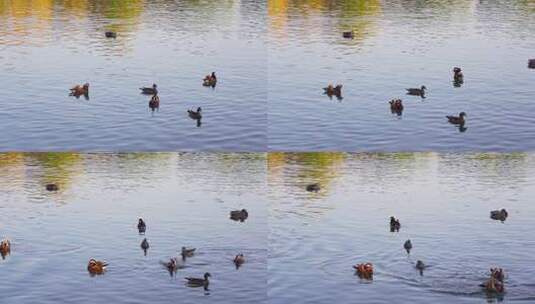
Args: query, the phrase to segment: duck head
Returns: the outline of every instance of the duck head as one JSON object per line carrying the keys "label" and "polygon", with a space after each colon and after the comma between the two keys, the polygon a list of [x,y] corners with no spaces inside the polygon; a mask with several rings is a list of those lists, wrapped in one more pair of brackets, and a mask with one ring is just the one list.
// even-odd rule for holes
{"label": "duck head", "polygon": [[198,107],[197,110],[198,114],[199,113],[202,111],[201,107]]}
{"label": "duck head", "polygon": [[465,118],[464,117],[468,115],[464,112],[460,112],[459,115],[459,117]]}
{"label": "duck head", "polygon": [[423,90],[424,92],[427,88],[423,85],[421,87],[422,92]]}
{"label": "duck head", "polygon": [[153,83],[152,88],[155,89],[157,88],[157,85]]}
{"label": "duck head", "polygon": [[209,276],[210,278],[211,276],[211,274],[207,272],[204,274],[204,279],[207,280]]}

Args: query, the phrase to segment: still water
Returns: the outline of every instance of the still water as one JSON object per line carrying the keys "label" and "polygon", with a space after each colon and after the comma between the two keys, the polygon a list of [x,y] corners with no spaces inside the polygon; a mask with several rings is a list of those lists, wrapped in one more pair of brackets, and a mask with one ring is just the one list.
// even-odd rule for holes
{"label": "still water", "polygon": [[[189,150],[265,151],[267,117],[266,113],[267,49],[265,45],[265,1],[250,0],[198,1],[134,0],[127,1],[51,0],[32,0],[28,1],[0,1],[0,81],[2,88],[0,118],[0,151],[150,151]],[[159,111],[152,112],[148,106],[150,97],[140,95],[139,87],[152,85],[158,84],[160,100]],[[90,82],[89,99],[68,97],[71,86]],[[214,89],[201,86],[203,77],[214,70],[219,80]],[[200,106],[204,112],[201,127],[185,113],[189,109],[195,109]],[[117,39],[106,38],[104,32],[109,30],[117,32]]]}
{"label": "still water", "polygon": [[[441,151],[464,150],[515,151],[535,148],[535,71],[527,68],[528,58],[535,58],[535,21],[535,1],[430,0],[426,1],[384,0],[269,0],[268,5],[268,129],[270,150],[281,151]],[[447,123],[445,115],[458,115],[462,110],[468,114],[464,132]],[[323,95],[323,89],[330,83],[343,85],[341,102]],[[451,70],[456,66],[462,67],[465,79],[462,87],[453,87]],[[394,98],[403,98],[404,110],[401,116],[391,114],[388,102]],[[414,88],[422,85],[427,87],[427,99],[405,95],[405,88]],[[344,39],[341,32],[354,30],[355,39]]]}
{"label": "still water", "polygon": [[[535,283],[534,272],[535,240],[533,236],[535,212],[533,201],[535,190],[535,155],[522,153],[510,154],[448,154],[424,153],[408,154],[271,153],[268,160],[268,179],[270,208],[269,271],[268,293],[271,303],[331,303],[335,298],[337,303],[478,303],[497,302],[501,299],[486,295],[478,286],[487,276],[490,267],[501,266],[506,272],[506,293],[502,302],[521,303],[535,303]],[[372,281],[360,280],[351,266],[363,262],[374,263],[375,273]],[[509,218],[503,223],[489,219],[489,211],[505,207],[509,212]],[[389,216],[400,218],[401,230],[397,233],[390,233]],[[318,193],[305,192],[305,185],[318,181],[322,188]],[[418,259],[430,266],[420,275],[414,265]],[[414,247],[408,256],[403,248],[403,243],[410,238]]]}
{"label": "still water", "polygon": [[[264,154],[64,154],[60,153],[26,154],[0,154],[0,238],[8,237],[12,242],[12,252],[0,264],[2,304],[27,303],[174,303],[266,303],[267,261],[267,203],[264,197],[266,159]],[[197,247],[197,255],[186,260],[185,267],[172,278],[160,262],[177,255],[182,246]],[[208,292],[198,288],[185,287],[183,276],[202,276],[206,271],[212,274]],[[108,271],[103,275],[90,277],[85,267],[91,257],[109,262]],[[229,219],[229,210],[247,208],[250,217],[244,222],[235,222]],[[143,217],[147,224],[146,236],[140,236],[136,226],[138,217]],[[232,261],[235,255],[242,252],[247,260],[237,271]],[[150,246],[147,256],[143,255],[140,244],[144,237],[148,239]],[[47,192],[44,185],[57,182],[59,192]]]}

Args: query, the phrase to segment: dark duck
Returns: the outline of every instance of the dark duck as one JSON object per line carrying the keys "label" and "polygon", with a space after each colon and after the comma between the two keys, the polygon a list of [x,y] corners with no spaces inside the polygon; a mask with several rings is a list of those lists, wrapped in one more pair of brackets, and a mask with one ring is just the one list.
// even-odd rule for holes
{"label": "dark duck", "polygon": [[425,98],[425,91],[428,89],[423,85],[419,88],[407,88],[407,95],[410,95],[419,96],[423,98]]}
{"label": "dark duck", "polygon": [[153,84],[152,87],[144,87],[140,88],[142,94],[150,95],[154,95],[158,94],[157,85],[155,84]]}

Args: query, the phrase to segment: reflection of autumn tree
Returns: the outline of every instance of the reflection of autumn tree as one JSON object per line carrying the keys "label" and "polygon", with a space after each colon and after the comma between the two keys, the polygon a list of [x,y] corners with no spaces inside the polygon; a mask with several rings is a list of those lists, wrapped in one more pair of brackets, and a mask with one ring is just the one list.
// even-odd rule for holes
{"label": "reflection of autumn tree", "polygon": [[88,154],[66,153],[0,153],[0,190],[8,190],[27,194],[33,197],[42,197],[49,194],[44,187],[49,183],[56,183],[59,187],[59,191],[50,194],[56,202],[65,202],[70,201],[66,194],[78,183],[83,183],[82,187],[94,187],[99,190],[121,186],[125,191],[138,189],[142,187],[155,187],[170,180],[175,180],[183,186],[189,186],[191,182],[221,185],[221,191],[248,191],[265,186],[266,158],[266,153],[112,153],[92,153]]}
{"label": "reflection of autumn tree", "polygon": [[[287,30],[286,26],[289,20],[293,18],[301,18],[305,20],[313,16],[320,14],[331,17],[334,22],[334,29],[326,29],[339,34],[343,31],[349,31],[351,30],[355,32],[356,42],[361,41],[376,31],[374,17],[382,13],[381,0],[268,0],[268,14],[270,18],[270,30],[278,36],[284,36]],[[317,24],[310,24],[310,26],[304,26],[304,31],[312,34],[318,31]],[[346,43],[351,42],[347,39]]]}
{"label": "reflection of autumn tree", "polygon": [[279,153],[268,153],[268,183],[273,183],[285,185],[297,186],[303,190],[307,183],[320,183],[322,187],[322,193],[326,193],[332,180],[336,178],[339,173],[337,169],[344,161],[346,157],[346,153],[336,152],[322,152],[300,153]]}
{"label": "reflection of autumn tree", "polygon": [[476,181],[484,185],[494,185],[501,186],[506,185],[517,186],[529,178],[530,172],[535,160],[535,156],[527,153],[516,152],[518,153],[489,153],[465,154],[461,160],[456,154],[446,154],[442,155],[439,165],[439,170],[446,176],[455,176],[461,174],[462,176],[471,177]]}
{"label": "reflection of autumn tree", "polygon": [[[68,38],[85,42],[88,36],[93,36],[95,32],[102,31],[104,26],[106,29],[126,33],[133,31],[138,23],[144,8],[144,0],[67,0],[40,0],[0,1],[0,25],[6,29],[6,34],[13,34],[16,38],[9,42],[14,44],[29,43],[36,43],[35,39],[24,40],[28,36],[37,36],[44,37],[57,36],[57,30],[67,29],[73,26],[77,26],[80,33],[74,33]],[[119,45],[115,47],[124,48]]]}
{"label": "reflection of autumn tree", "polygon": [[37,170],[32,169],[27,171],[34,181],[32,184],[36,181],[40,185],[39,190],[43,190],[45,185],[49,183],[56,183],[59,187],[59,192],[69,189],[72,183],[74,178],[83,172],[82,157],[79,153],[25,153],[24,156],[26,165],[31,165],[30,169],[35,166]]}

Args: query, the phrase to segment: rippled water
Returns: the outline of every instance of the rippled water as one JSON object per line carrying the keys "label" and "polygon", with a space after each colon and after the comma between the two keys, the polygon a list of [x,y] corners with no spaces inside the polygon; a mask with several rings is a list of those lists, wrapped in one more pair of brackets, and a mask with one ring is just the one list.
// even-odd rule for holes
{"label": "rippled water", "polygon": [[[265,151],[267,118],[266,111],[267,52],[265,44],[265,1],[250,0],[198,1],[135,0],[131,1],[87,1],[32,0],[28,1],[0,1],[0,81],[2,85],[0,150],[17,151],[95,151],[149,151],[190,150]],[[160,93],[160,111],[153,112],[148,109],[149,97],[140,95],[138,87],[158,84]],[[68,97],[69,87],[86,82],[90,83],[89,100]],[[187,116],[186,109],[202,107],[204,113],[201,128]],[[220,78],[215,89],[202,87],[202,78],[214,70]],[[108,30],[117,31],[117,39],[106,39],[103,33]]]}
{"label": "rippled water", "polygon": [[[528,58],[534,58],[535,12],[535,1],[490,1],[464,0],[444,1],[440,0],[418,1],[392,0],[316,1],[270,0],[268,4],[269,146],[271,150],[296,151],[340,150],[347,151],[441,151],[464,150],[517,151],[535,148],[535,86],[535,71],[527,68]],[[343,83],[343,101],[329,100],[321,89],[331,83]],[[468,113],[465,133],[446,122],[445,115],[456,115],[462,111]],[[391,114],[388,101],[394,98],[403,98],[404,110],[401,117]],[[405,95],[405,88],[422,86],[428,87],[427,99]],[[459,65],[464,71],[465,81],[461,87],[453,87],[452,68]],[[355,30],[355,39],[342,39],[342,31]]]}
{"label": "rippled water", "polygon": [[[0,154],[0,238],[7,237],[12,241],[12,253],[0,262],[0,285],[1,303],[170,303],[266,303],[267,261],[267,204],[263,194],[265,190],[265,154],[63,154],[59,153],[27,154]],[[181,246],[197,247],[198,254],[185,262],[186,268],[178,270],[176,277],[171,277],[160,262],[176,255]],[[183,276],[201,276],[207,271],[212,274],[209,292],[184,286]],[[109,262],[108,270],[103,276],[89,277],[86,268],[87,262],[92,257]],[[250,217],[242,223],[229,220],[229,210],[246,207]],[[238,271],[231,260],[239,252],[244,252],[247,261]],[[146,235],[140,237],[136,226],[138,217],[143,217],[147,223]],[[56,182],[60,189],[57,193],[44,191],[46,183]],[[146,257],[139,246],[145,236],[149,241],[150,248]]]}
{"label": "rippled water", "polygon": [[[297,154],[271,153],[268,160],[268,183],[270,190],[269,282],[268,292],[271,303],[328,303],[334,301],[338,303],[477,303],[496,302],[500,299],[487,296],[477,285],[484,281],[490,267],[497,266],[503,267],[507,275],[504,302],[531,303],[535,302],[535,286],[533,257],[535,253],[535,241],[533,237],[535,208],[532,203],[535,190],[535,155],[522,153],[510,154],[441,154],[429,153],[363,154],[319,153]],[[373,281],[360,280],[355,274],[352,265],[368,261],[374,263],[375,271]],[[509,212],[509,218],[503,223],[489,219],[489,211],[505,207]],[[390,233],[388,221],[392,214],[400,219],[401,229],[399,233]],[[323,188],[318,194],[304,191],[305,185],[318,181]],[[421,276],[415,268],[415,262],[419,259],[430,265]],[[406,239],[411,239],[414,247],[409,257],[402,246]]]}

